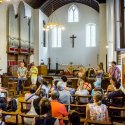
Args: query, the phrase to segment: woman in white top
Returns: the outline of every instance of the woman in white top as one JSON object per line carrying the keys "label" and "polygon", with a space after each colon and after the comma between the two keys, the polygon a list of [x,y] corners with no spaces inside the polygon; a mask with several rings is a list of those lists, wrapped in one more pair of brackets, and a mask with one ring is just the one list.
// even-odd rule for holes
{"label": "woman in white top", "polygon": [[[86,88],[85,90],[83,86],[78,87],[80,88],[75,92],[75,95],[82,96],[88,96],[89,94],[89,92]],[[88,103],[88,98],[82,98],[81,96],[80,101],[82,103]]]}

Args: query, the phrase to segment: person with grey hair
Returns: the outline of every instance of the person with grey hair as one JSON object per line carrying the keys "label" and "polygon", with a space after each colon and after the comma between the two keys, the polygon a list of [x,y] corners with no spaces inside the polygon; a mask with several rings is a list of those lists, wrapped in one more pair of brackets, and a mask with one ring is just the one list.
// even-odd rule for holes
{"label": "person with grey hair", "polygon": [[69,91],[65,90],[64,85],[63,87],[62,81],[61,81],[57,83],[57,87],[60,95],[59,98],[61,103],[66,104],[70,104],[70,96],[71,96]]}

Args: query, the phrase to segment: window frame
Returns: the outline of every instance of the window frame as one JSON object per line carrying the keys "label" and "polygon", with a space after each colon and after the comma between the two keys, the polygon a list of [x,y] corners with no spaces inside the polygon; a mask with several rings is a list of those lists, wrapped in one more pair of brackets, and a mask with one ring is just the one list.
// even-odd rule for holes
{"label": "window frame", "polygon": [[[97,33],[96,33],[96,24],[95,23],[88,23],[88,24],[86,24],[86,31],[85,32],[87,33],[85,34],[85,45],[86,47],[93,47],[93,48],[96,47],[97,44],[96,44],[96,37],[98,37],[96,36]],[[93,33],[92,33],[92,26],[94,26],[95,29],[95,33],[94,33],[94,41],[92,40],[92,35]],[[88,28],[89,25],[90,29],[89,33],[87,31],[88,30],[87,28]],[[88,40],[91,40],[89,41],[89,44],[87,44],[88,43]],[[90,38],[88,38],[88,33]],[[95,42],[93,43],[93,42]]]}
{"label": "window frame", "polygon": [[[74,23],[79,22],[79,10],[77,6],[73,4],[73,5],[70,6],[68,10],[68,22],[70,23]],[[76,20],[75,16],[75,12],[77,12],[77,20]],[[71,19],[70,15],[71,17],[71,12],[72,14],[72,21]],[[73,7],[75,7],[75,10],[73,10]]]}
{"label": "window frame", "polygon": [[[51,29],[51,39],[52,39],[52,46],[51,46],[52,48],[61,48],[62,47],[62,31],[60,27],[55,27],[55,28]],[[56,41],[54,42],[54,40]],[[56,30],[54,31],[54,30]],[[54,34],[55,33],[55,35]],[[61,37],[59,38],[59,37]],[[54,36],[53,35],[54,35]],[[55,36],[56,35],[56,36]]]}

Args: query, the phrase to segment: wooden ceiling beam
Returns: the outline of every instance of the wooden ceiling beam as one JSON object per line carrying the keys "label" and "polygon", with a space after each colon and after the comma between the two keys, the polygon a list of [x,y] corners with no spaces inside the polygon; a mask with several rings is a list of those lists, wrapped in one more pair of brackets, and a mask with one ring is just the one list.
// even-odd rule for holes
{"label": "wooden ceiling beam", "polygon": [[77,3],[81,3],[87,5],[91,7],[97,11],[99,11],[99,3],[104,3],[107,1],[105,0],[24,0],[25,2],[29,4],[29,5],[35,9],[41,8],[40,9],[48,16],[50,16],[52,12],[52,3],[53,1],[54,9],[55,10],[69,3],[75,2]]}
{"label": "wooden ceiling beam", "polygon": [[57,0],[51,1],[53,0],[47,0],[41,7],[40,9],[48,16],[50,16],[52,13],[52,3],[53,1],[54,11],[61,7],[65,5],[73,2],[80,3],[87,5],[91,7],[97,11],[99,11],[99,6],[98,2],[97,2],[93,0]]}

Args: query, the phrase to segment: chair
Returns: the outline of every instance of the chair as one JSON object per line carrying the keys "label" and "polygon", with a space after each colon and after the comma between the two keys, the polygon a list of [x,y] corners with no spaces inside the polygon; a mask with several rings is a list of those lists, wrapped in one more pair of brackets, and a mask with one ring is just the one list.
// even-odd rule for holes
{"label": "chair", "polygon": [[21,103],[21,111],[22,113],[26,113],[30,110],[31,106],[31,102],[23,101],[19,102]]}
{"label": "chair", "polygon": [[99,122],[95,121],[87,120],[87,123],[90,125],[114,125],[110,122]]}
{"label": "chair", "polygon": [[[70,124],[70,125],[72,124],[69,122],[69,120],[68,116],[67,116],[63,118],[63,120],[65,124],[66,125]],[[80,121],[81,125],[84,125],[85,119],[84,118],[80,118]]]}
{"label": "chair", "polygon": [[[24,118],[31,119],[36,118],[34,117],[38,117],[40,116],[33,115],[29,115],[22,113],[18,115],[20,115],[21,116],[22,122],[23,125],[26,125]],[[28,125],[29,125],[29,124],[28,123]],[[32,124],[31,123],[31,125],[32,125]]]}
{"label": "chair", "polygon": [[72,104],[65,104],[67,110],[68,112],[68,108],[70,105],[70,110],[75,110],[79,113],[81,117],[85,117],[86,113],[86,104],[82,105]]}
{"label": "chair", "polygon": [[8,90],[9,96],[10,97],[14,97],[15,95],[15,90]]}
{"label": "chair", "polygon": [[[76,99],[79,105],[80,104],[86,104],[91,100],[92,96],[90,95],[86,96],[82,96],[78,95],[77,94]],[[85,98],[86,100],[86,102],[84,102]],[[84,101],[82,101],[82,100],[83,100]]]}
{"label": "chair", "polygon": [[9,94],[12,94],[14,96],[16,92],[17,84],[17,82],[8,82],[8,90]]}
{"label": "chair", "polygon": [[51,76],[43,76],[43,78],[47,81],[48,81],[49,84],[52,85],[53,77]]}
{"label": "chair", "polygon": [[[6,112],[2,111],[2,117],[3,123],[4,121],[6,125],[18,125],[18,113],[12,112]],[[7,115],[12,116],[16,118],[16,121],[14,123],[13,119],[8,120],[6,119],[5,121],[5,118]]]}
{"label": "chair", "polygon": [[108,109],[108,111],[112,113],[114,111],[120,114],[116,115],[117,114],[111,114],[111,121],[114,122],[125,122],[125,116],[121,114],[123,113],[121,112],[124,112],[125,111],[125,107],[124,106],[122,107],[109,106]]}
{"label": "chair", "polygon": [[[124,97],[112,97],[110,100],[111,104],[110,105],[117,107],[122,107],[124,104]],[[112,102],[113,102],[113,103],[112,104]]]}

